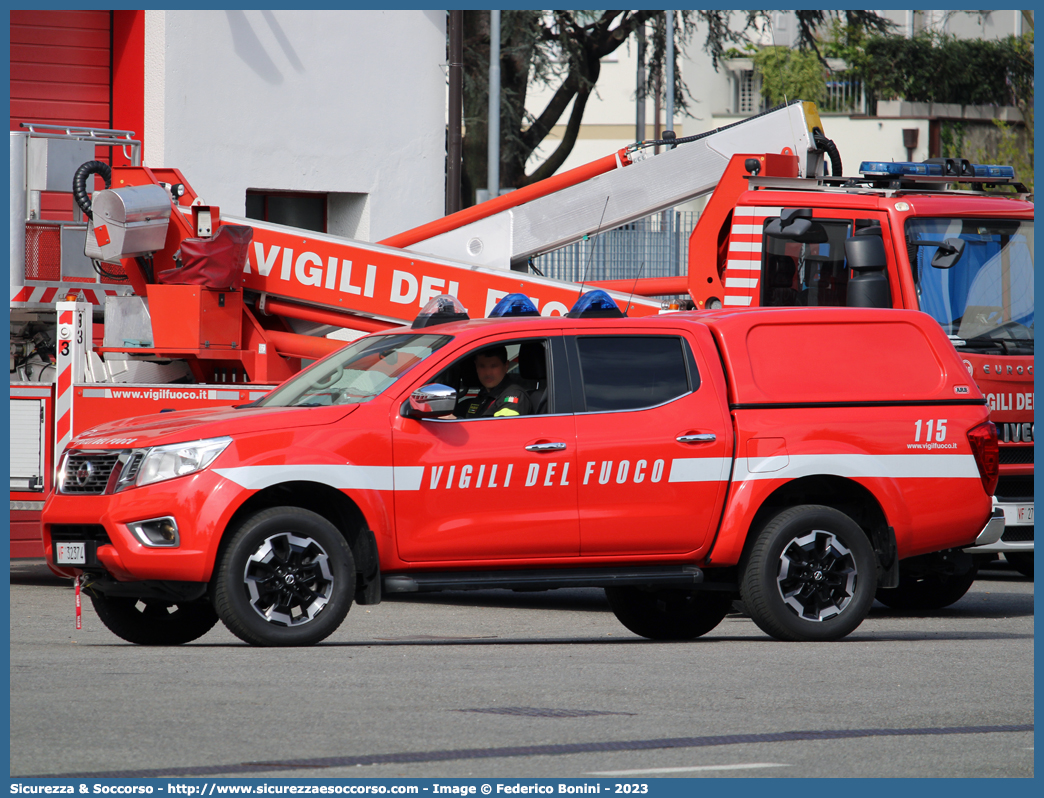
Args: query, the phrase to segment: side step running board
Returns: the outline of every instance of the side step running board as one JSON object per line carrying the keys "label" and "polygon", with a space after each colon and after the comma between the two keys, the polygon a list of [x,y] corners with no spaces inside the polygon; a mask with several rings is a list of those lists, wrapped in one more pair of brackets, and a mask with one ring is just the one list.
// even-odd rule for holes
{"label": "side step running board", "polygon": [[418,572],[382,576],[383,593],[408,593],[450,590],[477,590],[497,588],[519,590],[544,590],[561,588],[625,586],[644,586],[660,588],[684,588],[733,589],[733,586],[714,583],[704,584],[704,574],[699,567],[689,565],[639,566],[616,568],[549,569],[543,570],[436,572]]}

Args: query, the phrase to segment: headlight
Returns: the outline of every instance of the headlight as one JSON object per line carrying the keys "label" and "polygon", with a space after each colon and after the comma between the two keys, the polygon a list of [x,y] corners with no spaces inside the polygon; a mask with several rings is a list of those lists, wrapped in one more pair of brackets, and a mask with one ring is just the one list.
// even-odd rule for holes
{"label": "headlight", "polygon": [[143,461],[138,469],[135,484],[141,486],[190,474],[204,469],[209,466],[232,441],[230,437],[217,438],[185,443],[154,447],[145,452]]}

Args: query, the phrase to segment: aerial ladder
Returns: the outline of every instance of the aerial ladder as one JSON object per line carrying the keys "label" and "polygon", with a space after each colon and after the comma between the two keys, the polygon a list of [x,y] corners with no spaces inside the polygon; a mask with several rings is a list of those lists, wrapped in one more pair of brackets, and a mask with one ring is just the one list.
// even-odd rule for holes
{"label": "aerial ladder", "polygon": [[813,177],[822,172],[832,144],[825,138],[815,104],[797,100],[735,123],[701,134],[660,143],[669,149],[654,156],[647,151],[655,142],[639,142],[601,159],[383,240],[382,244],[482,265],[526,271],[529,259],[715,191],[732,158],[744,153],[759,160],[759,170],[783,177]]}

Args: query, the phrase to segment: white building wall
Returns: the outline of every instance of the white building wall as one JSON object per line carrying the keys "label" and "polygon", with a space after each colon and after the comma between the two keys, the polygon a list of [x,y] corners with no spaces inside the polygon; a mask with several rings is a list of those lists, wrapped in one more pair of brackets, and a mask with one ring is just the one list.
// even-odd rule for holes
{"label": "white building wall", "polygon": [[327,214],[329,231],[375,241],[444,215],[446,77],[446,27],[444,11],[241,11],[146,11],[145,165],[177,167],[203,199],[231,215],[244,215],[247,189],[332,193]]}

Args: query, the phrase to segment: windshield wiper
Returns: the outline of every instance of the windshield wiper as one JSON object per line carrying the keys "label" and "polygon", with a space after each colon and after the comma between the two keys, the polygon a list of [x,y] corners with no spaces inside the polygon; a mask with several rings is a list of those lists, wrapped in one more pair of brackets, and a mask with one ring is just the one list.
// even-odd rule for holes
{"label": "windshield wiper", "polygon": [[1011,354],[1013,350],[1017,350],[1024,347],[1032,350],[1034,347],[1034,339],[1023,339],[993,338],[987,333],[964,340],[965,347],[973,347],[992,346],[1000,349],[1006,354]]}

